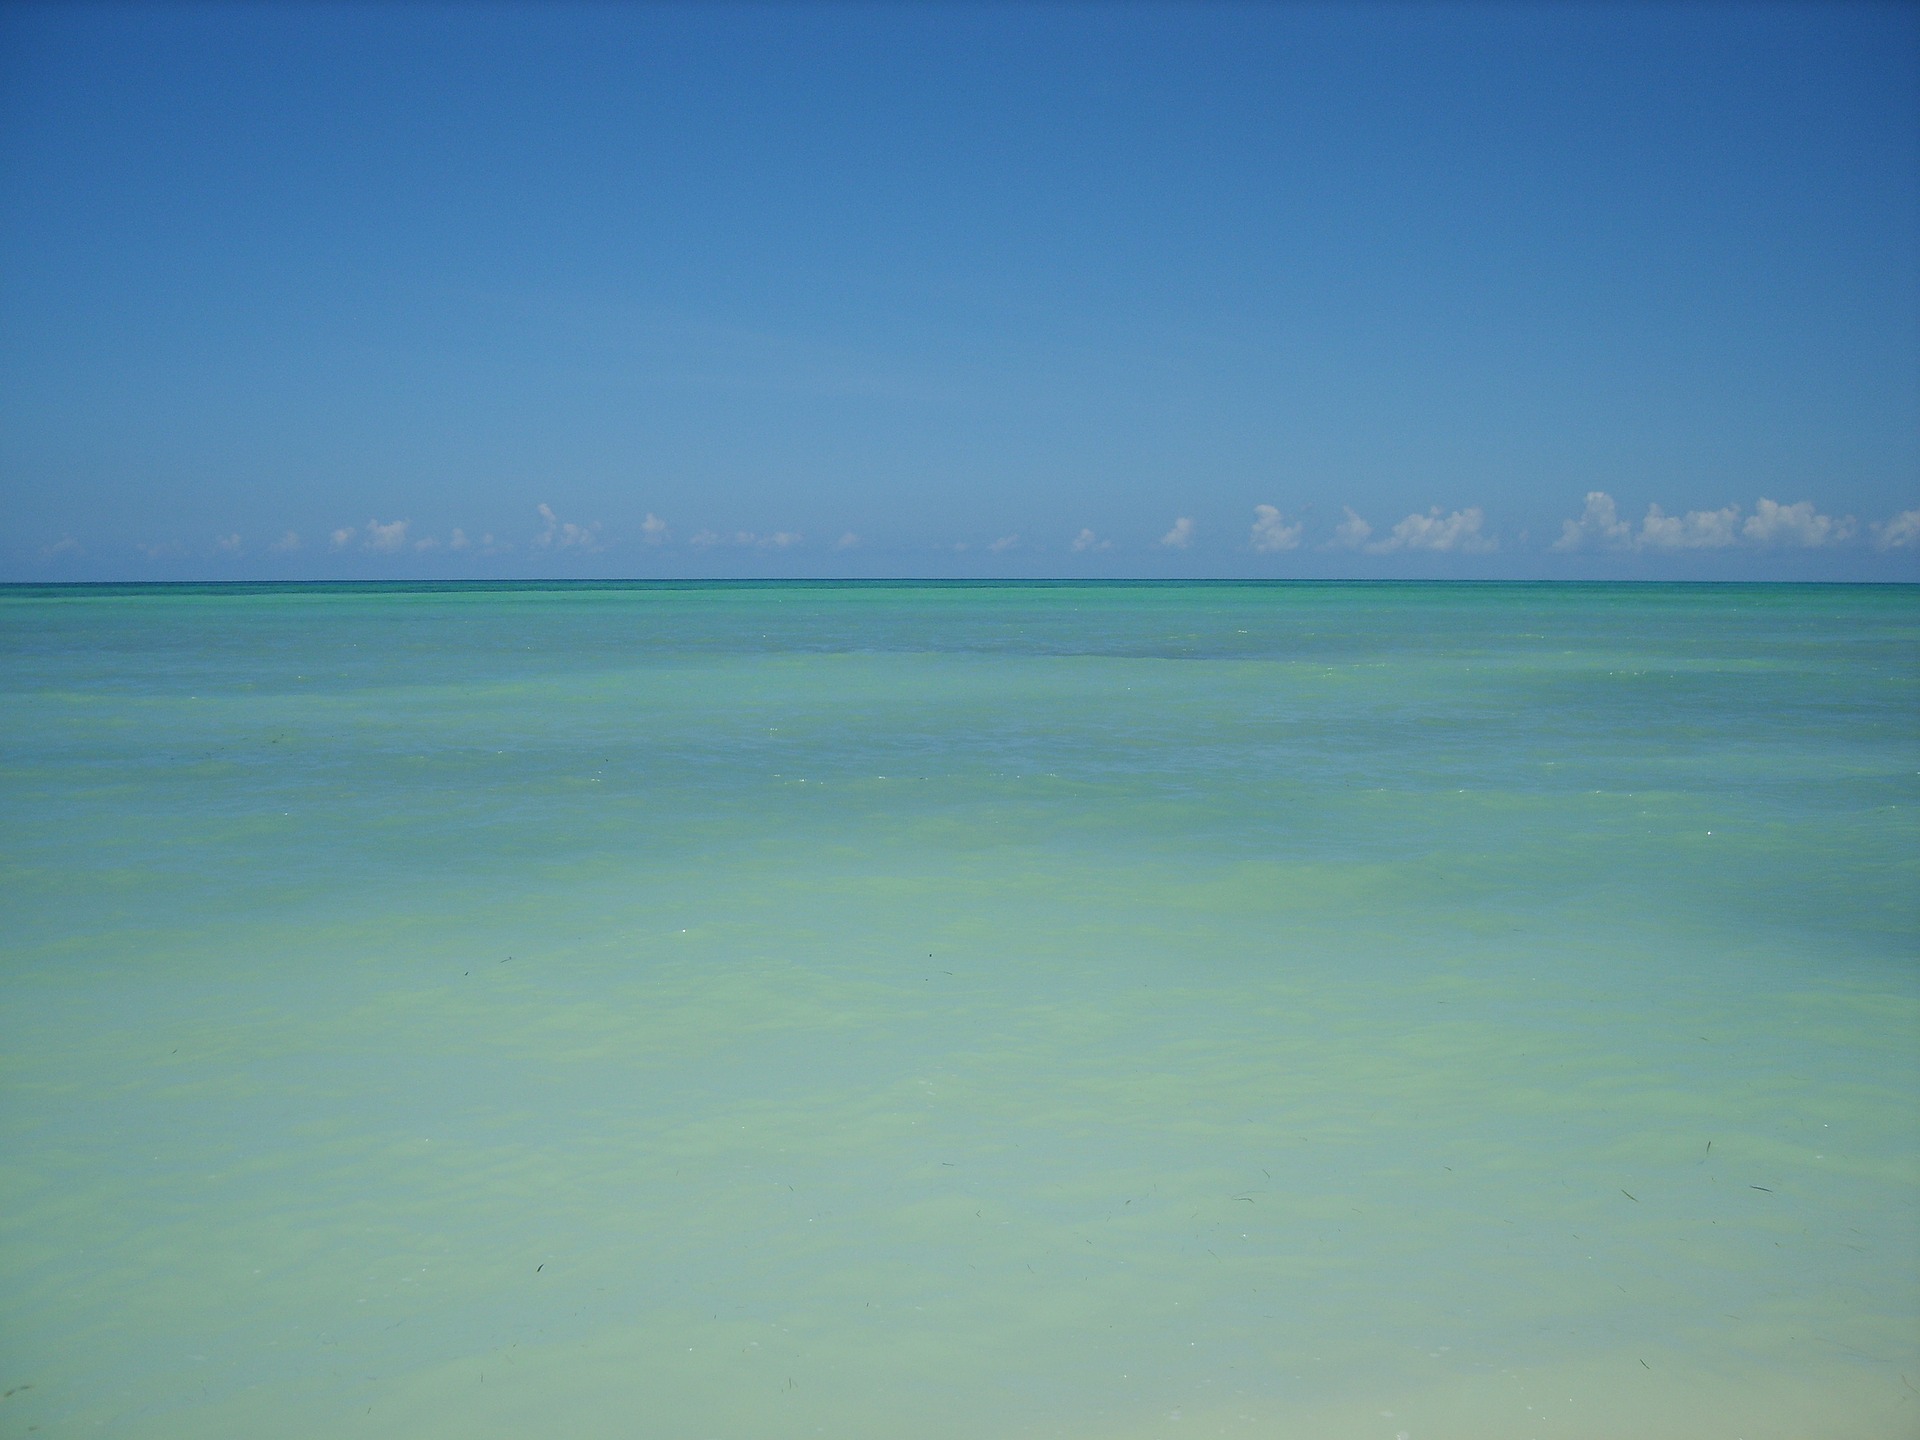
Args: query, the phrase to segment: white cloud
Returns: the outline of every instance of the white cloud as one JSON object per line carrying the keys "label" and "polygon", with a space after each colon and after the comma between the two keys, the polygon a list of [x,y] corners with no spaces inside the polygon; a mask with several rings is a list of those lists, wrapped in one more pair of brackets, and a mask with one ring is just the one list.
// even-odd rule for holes
{"label": "white cloud", "polygon": [[1852,517],[1837,518],[1817,513],[1809,500],[1786,506],[1763,497],[1743,523],[1739,506],[1669,515],[1657,504],[1650,504],[1638,530],[1619,517],[1614,500],[1606,491],[1589,492],[1580,519],[1563,521],[1561,537],[1550,548],[1563,552],[1589,548],[1654,550],[1722,549],[1740,545],[1817,547],[1841,543],[1851,538],[1858,527]]}
{"label": "white cloud", "polygon": [[1343,506],[1343,520],[1336,526],[1334,536],[1327,548],[1360,549],[1373,533],[1373,526],[1352,509]]}
{"label": "white cloud", "polygon": [[[471,543],[469,539],[461,528],[456,527],[452,530],[448,544],[448,549],[452,551],[463,551],[469,548]],[[487,542],[491,543],[490,535]]]}
{"label": "white cloud", "polygon": [[857,547],[860,543],[859,538],[854,532],[849,531],[844,533],[835,543],[834,548],[838,550],[845,550]]}
{"label": "white cloud", "polygon": [[54,558],[65,555],[81,553],[82,547],[71,535],[63,535],[61,538],[42,547],[42,555],[47,558]]}
{"label": "white cloud", "polygon": [[184,555],[184,548],[176,541],[164,541],[155,544],[136,546],[150,559],[173,558]]}
{"label": "white cloud", "polygon": [[382,553],[392,553],[401,549],[406,541],[406,533],[410,522],[404,519],[383,524],[371,518],[367,523],[362,549]]}
{"label": "white cloud", "polygon": [[1804,501],[1784,506],[1764,497],[1757,502],[1755,513],[1742,526],[1744,537],[1761,545],[1796,545],[1809,548],[1816,548],[1845,541],[1854,535],[1856,523],[1852,516],[1837,519],[1816,512],[1811,501]]}
{"label": "white cloud", "polygon": [[330,537],[330,544],[333,549],[342,549],[349,545],[358,533],[354,527],[342,527],[332,531]]}
{"label": "white cloud", "polygon": [[1549,547],[1556,551],[1574,551],[1593,545],[1611,548],[1624,548],[1634,544],[1631,524],[1619,519],[1614,499],[1604,491],[1593,491],[1586,495],[1584,512],[1578,520],[1563,521],[1561,536]]}
{"label": "white cloud", "polygon": [[242,538],[239,533],[235,532],[222,536],[216,536],[214,542],[218,550],[224,553],[235,553],[241,548]]}
{"label": "white cloud", "polygon": [[1168,532],[1161,537],[1159,544],[1165,547],[1183,549],[1189,548],[1194,537],[1195,523],[1191,517],[1178,517]]}
{"label": "white cloud", "polygon": [[784,549],[803,543],[804,535],[798,532],[772,532],[764,535],[744,530],[736,531],[730,537],[704,528],[689,537],[688,544],[699,549],[728,544],[744,547],[767,549]]}
{"label": "white cloud", "polygon": [[1076,553],[1092,551],[1104,551],[1112,548],[1112,541],[1100,539],[1091,528],[1083,528],[1070,542],[1070,549]]}
{"label": "white cloud", "polygon": [[1634,543],[1636,548],[1675,549],[1704,549],[1729,547],[1739,542],[1736,528],[1740,513],[1738,507],[1729,506],[1713,511],[1689,511],[1683,516],[1669,516],[1656,504],[1651,504]]}
{"label": "white cloud", "polygon": [[664,543],[669,537],[669,527],[660,517],[649,511],[646,515],[641,527],[644,544],[657,545]]}
{"label": "white cloud", "polygon": [[433,551],[441,548],[441,543],[436,537],[428,536],[415,541],[413,547],[416,552],[424,552]]}
{"label": "white cloud", "polygon": [[297,532],[288,529],[280,538],[269,545],[269,550],[282,553],[288,553],[299,550],[301,546],[301,539]]}
{"label": "white cloud", "polygon": [[1257,552],[1270,553],[1292,550],[1298,547],[1304,523],[1297,520],[1289,525],[1281,511],[1272,505],[1260,504],[1255,506],[1255,519],[1250,532],[1251,545]]}
{"label": "white cloud", "polygon": [[577,549],[585,553],[596,553],[607,548],[607,544],[601,537],[602,524],[597,520],[586,526],[560,520],[548,504],[542,503],[536,508],[546,526],[535,538],[534,543],[538,548]]}
{"label": "white cloud", "polygon": [[1402,550],[1422,550],[1445,553],[1487,553],[1497,549],[1497,540],[1480,532],[1485,517],[1480,507],[1471,507],[1442,516],[1437,506],[1426,514],[1412,513],[1397,523],[1389,537],[1365,546],[1369,553],[1386,553]]}
{"label": "white cloud", "polygon": [[1884,551],[1920,545],[1920,509],[1909,509],[1884,522],[1875,522],[1872,527],[1875,548]]}
{"label": "white cloud", "polygon": [[998,538],[987,547],[990,552],[997,554],[1002,553],[1017,547],[1021,541],[1017,532]]}

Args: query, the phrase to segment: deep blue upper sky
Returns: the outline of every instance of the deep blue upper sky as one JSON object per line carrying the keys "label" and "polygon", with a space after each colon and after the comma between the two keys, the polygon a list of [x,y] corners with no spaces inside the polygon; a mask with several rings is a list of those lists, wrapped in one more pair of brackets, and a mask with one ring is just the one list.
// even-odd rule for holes
{"label": "deep blue upper sky", "polygon": [[1574,575],[1920,577],[1920,10],[1893,7],[1153,6],[17,7],[0,13],[0,578],[605,574]]}

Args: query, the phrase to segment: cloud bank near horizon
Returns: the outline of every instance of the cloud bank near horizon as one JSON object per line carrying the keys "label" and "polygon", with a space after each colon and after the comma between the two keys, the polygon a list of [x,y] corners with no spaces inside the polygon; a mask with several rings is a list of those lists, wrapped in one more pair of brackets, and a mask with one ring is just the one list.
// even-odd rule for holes
{"label": "cloud bank near horizon", "polygon": [[[1638,520],[1626,519],[1611,492],[1589,491],[1579,515],[1562,520],[1558,536],[1543,546],[1501,539],[1481,506],[1408,512],[1383,532],[1351,506],[1342,506],[1339,520],[1315,536],[1306,516],[1263,502],[1255,505],[1241,544],[1216,539],[1210,551],[1216,557],[1238,554],[1264,561],[1305,550],[1373,557],[1532,555],[1605,557],[1846,550],[1886,556],[1899,552],[1920,553],[1920,506],[1862,524],[1855,516],[1822,513],[1808,499],[1787,503],[1762,495],[1747,509],[1738,504],[1673,511],[1651,501]],[[533,508],[538,525],[518,543],[454,526],[445,534],[418,534],[410,517],[342,525],[326,532],[324,548],[309,547],[294,528],[250,548],[239,531],[218,532],[197,544],[176,538],[138,543],[132,551],[149,562],[227,561],[254,555],[281,559],[313,554],[399,560],[412,556],[495,557],[519,551],[523,556],[587,557],[619,550],[658,553],[853,551],[868,544],[851,528],[810,546],[802,531],[696,528],[682,538],[660,515],[650,510],[625,539],[602,520],[574,521],[543,501]],[[1012,529],[989,541],[954,541],[932,547],[959,555],[1091,557],[1126,555],[1202,558],[1209,551],[1195,518],[1181,515],[1165,532],[1130,537],[1085,526],[1052,545]],[[63,533],[37,547],[42,565],[71,563],[107,553],[81,537]]]}
{"label": "cloud bank near horizon", "polygon": [[[1581,516],[1564,521],[1560,535],[1549,548],[1555,552],[1724,550],[1735,547],[1815,549],[1843,545],[1859,534],[1854,516],[1837,517],[1817,512],[1811,500],[1785,504],[1761,496],[1750,515],[1731,504],[1718,509],[1669,514],[1657,503],[1651,503],[1638,527],[1621,518],[1614,498],[1607,491],[1588,492]],[[1874,548],[1883,551],[1905,547],[1920,539],[1920,510],[1909,510],[1872,526]]]}

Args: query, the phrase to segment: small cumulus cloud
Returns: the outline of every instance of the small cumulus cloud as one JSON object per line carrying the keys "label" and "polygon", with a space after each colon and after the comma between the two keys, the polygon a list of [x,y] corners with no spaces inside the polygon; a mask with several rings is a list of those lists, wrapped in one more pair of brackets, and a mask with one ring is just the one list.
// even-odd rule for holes
{"label": "small cumulus cloud", "polygon": [[79,542],[70,535],[64,535],[58,539],[41,547],[41,552],[44,558],[55,558],[83,553]]}
{"label": "small cumulus cloud", "polygon": [[[340,550],[351,546],[357,538],[361,538],[361,549],[378,553],[395,553],[404,547],[410,522],[405,519],[384,523],[369,519],[362,539],[360,529],[351,526],[341,527],[330,532],[329,540],[331,549]],[[298,537],[288,532],[294,544],[283,548],[297,548]]]}
{"label": "small cumulus cloud", "polygon": [[1250,533],[1250,540],[1254,550],[1263,553],[1274,553],[1293,550],[1298,547],[1304,522],[1296,521],[1289,523],[1283,513],[1273,505],[1259,504],[1254,507],[1255,517]]}
{"label": "small cumulus cloud", "polygon": [[1857,526],[1852,516],[1839,518],[1817,513],[1809,500],[1785,506],[1763,496],[1757,503],[1755,513],[1749,517],[1742,528],[1742,533],[1748,540],[1761,545],[1791,545],[1814,549],[1851,539]]}
{"label": "small cumulus cloud", "polygon": [[184,549],[177,541],[165,541],[149,545],[143,544],[136,547],[150,559],[176,558],[184,555]]}
{"label": "small cumulus cloud", "polygon": [[1159,544],[1165,547],[1185,550],[1193,541],[1195,530],[1195,521],[1189,517],[1179,517],[1175,521],[1171,529],[1160,538]]}
{"label": "small cumulus cloud", "polygon": [[569,521],[562,521],[548,504],[542,503],[536,508],[544,523],[544,529],[535,537],[534,544],[542,549],[576,549],[586,553],[596,553],[608,547],[601,537],[602,524],[597,520],[585,526]]}
{"label": "small cumulus cloud", "polygon": [[437,550],[441,548],[442,543],[437,537],[427,536],[414,541],[413,548],[416,552],[428,552]]}
{"label": "small cumulus cloud", "polygon": [[989,544],[988,549],[991,553],[999,554],[1018,547],[1020,540],[1018,533],[1013,533],[999,538]]}
{"label": "small cumulus cloud", "polygon": [[1482,533],[1484,514],[1480,507],[1471,507],[1442,516],[1438,507],[1434,507],[1426,514],[1413,513],[1402,519],[1388,536],[1365,547],[1369,553],[1388,553],[1405,550],[1418,550],[1442,553],[1488,553],[1497,549],[1497,540]]}
{"label": "small cumulus cloud", "polygon": [[386,523],[370,519],[367,523],[362,549],[378,553],[395,553],[405,545],[410,522],[404,519]]}
{"label": "small cumulus cloud", "polygon": [[1888,551],[1920,545],[1920,509],[1909,509],[1884,522],[1875,522],[1872,527],[1875,548],[1882,551]]}
{"label": "small cumulus cloud", "polygon": [[804,537],[800,532],[781,531],[764,534],[742,530],[726,535],[704,528],[689,537],[688,544],[697,548],[707,548],[729,544],[745,548],[784,549],[803,543]]}
{"label": "small cumulus cloud", "polygon": [[1549,548],[1556,551],[1570,552],[1590,547],[1623,548],[1633,544],[1632,526],[1619,518],[1615,502],[1608,492],[1594,491],[1586,495],[1584,512],[1578,519],[1563,520],[1561,535]]}
{"label": "small cumulus cloud", "polygon": [[461,528],[455,527],[451,532],[447,547],[450,551],[463,551],[469,548],[471,543],[468,537]]}
{"label": "small cumulus cloud", "polygon": [[840,538],[834,543],[834,550],[847,550],[857,547],[860,543],[859,537],[853,532],[849,531],[842,534]]}
{"label": "small cumulus cloud", "polygon": [[217,551],[228,554],[237,553],[242,547],[242,538],[239,533],[235,532],[221,536],[216,536],[214,541]]}
{"label": "small cumulus cloud", "polygon": [[641,526],[643,542],[650,545],[661,545],[670,537],[669,528],[665,521],[650,511],[646,514]]}
{"label": "small cumulus cloud", "polygon": [[1681,515],[1669,515],[1657,504],[1650,505],[1634,543],[1636,547],[1668,550],[1725,548],[1738,543],[1737,527],[1740,516],[1739,507],[1729,506],[1716,510],[1694,510]]}
{"label": "small cumulus cloud", "polygon": [[1112,549],[1112,541],[1100,539],[1091,528],[1082,528],[1070,543],[1070,549],[1076,553],[1105,551]]}
{"label": "small cumulus cloud", "polygon": [[294,530],[286,530],[280,538],[270,543],[268,547],[270,551],[281,553],[290,553],[301,549],[301,537]]}
{"label": "small cumulus cloud", "polygon": [[1333,539],[1328,542],[1327,548],[1360,549],[1373,533],[1372,525],[1351,508],[1343,506],[1343,520],[1336,526]]}

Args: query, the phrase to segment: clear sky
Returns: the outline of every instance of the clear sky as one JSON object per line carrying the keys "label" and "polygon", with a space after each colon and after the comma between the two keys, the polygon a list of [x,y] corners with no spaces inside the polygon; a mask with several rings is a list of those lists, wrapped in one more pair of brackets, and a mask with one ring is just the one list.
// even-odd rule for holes
{"label": "clear sky", "polygon": [[1895,6],[1250,6],[0,6],[0,579],[593,575],[1338,575],[1920,578],[1920,10]]}

